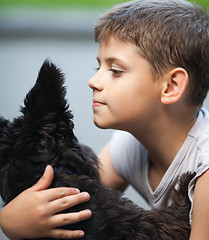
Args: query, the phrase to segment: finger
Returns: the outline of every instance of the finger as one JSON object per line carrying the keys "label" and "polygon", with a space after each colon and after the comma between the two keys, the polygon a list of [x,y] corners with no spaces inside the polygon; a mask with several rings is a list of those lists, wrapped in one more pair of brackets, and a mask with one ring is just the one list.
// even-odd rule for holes
{"label": "finger", "polygon": [[43,175],[36,184],[35,184],[30,188],[27,190],[32,191],[39,191],[47,189],[51,184],[52,181],[54,176],[54,172],[52,166],[48,165],[46,166],[48,167],[46,167]]}
{"label": "finger", "polygon": [[53,188],[47,189],[43,191],[42,192],[43,197],[49,202],[64,198],[64,197],[73,195],[81,193],[80,192],[80,190],[76,188],[70,187],[59,187],[57,188]]}
{"label": "finger", "polygon": [[47,237],[50,237],[58,239],[76,239],[80,238],[84,236],[84,232],[80,230],[73,230],[75,231],[70,230],[58,229],[54,229],[50,231]]}
{"label": "finger", "polygon": [[56,200],[49,203],[49,210],[51,214],[54,214],[62,211],[66,209],[82,203],[88,201],[90,199],[90,195],[86,192],[82,192],[84,193],[81,193],[69,196],[64,197]]}
{"label": "finger", "polygon": [[55,228],[63,226],[68,225],[85,220],[89,219],[92,215],[92,212],[88,209],[78,212],[69,213],[61,214],[54,215],[50,220],[50,226],[53,228]]}

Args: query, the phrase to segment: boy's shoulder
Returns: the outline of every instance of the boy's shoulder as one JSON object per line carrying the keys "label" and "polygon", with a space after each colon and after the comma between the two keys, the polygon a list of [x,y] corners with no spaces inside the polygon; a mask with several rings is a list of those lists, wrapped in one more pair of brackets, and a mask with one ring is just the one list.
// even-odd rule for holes
{"label": "boy's shoulder", "polygon": [[201,108],[201,110],[200,110],[196,121],[194,125],[188,134],[189,137],[193,138],[196,142],[196,146],[199,150],[199,152],[204,153],[208,153],[209,156],[209,111],[205,108]]}

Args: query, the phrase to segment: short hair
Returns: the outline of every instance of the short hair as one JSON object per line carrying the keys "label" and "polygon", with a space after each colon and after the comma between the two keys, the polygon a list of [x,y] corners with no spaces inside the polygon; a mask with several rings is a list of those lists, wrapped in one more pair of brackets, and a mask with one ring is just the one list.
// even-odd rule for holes
{"label": "short hair", "polygon": [[130,42],[136,45],[139,51],[139,54],[151,64],[154,78],[160,77],[163,73],[176,67],[182,67],[187,71],[189,78],[189,90],[188,103],[197,106],[201,106],[207,94],[209,87],[209,17],[206,11],[199,6],[183,0],[138,0],[127,2],[116,6],[105,13],[100,17],[95,26],[95,42],[107,41],[111,36],[118,40],[125,42]]}

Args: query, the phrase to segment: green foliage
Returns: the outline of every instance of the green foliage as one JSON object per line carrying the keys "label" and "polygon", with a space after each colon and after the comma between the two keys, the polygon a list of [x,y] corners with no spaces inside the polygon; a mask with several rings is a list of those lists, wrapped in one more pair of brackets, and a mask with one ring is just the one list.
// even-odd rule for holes
{"label": "green foliage", "polygon": [[195,2],[208,10],[209,10],[209,0],[200,0],[192,1],[190,0],[190,2]]}
{"label": "green foliage", "polygon": [[91,8],[106,7],[110,7],[119,3],[126,2],[123,0],[0,0],[0,6],[4,6],[13,7],[17,6],[19,7],[23,6],[40,7],[77,7],[75,8],[84,7]]}
{"label": "green foliage", "polygon": [[[24,6],[35,7],[54,7],[54,8],[58,7],[62,8],[63,7],[90,8],[105,8],[113,6],[119,3],[126,2],[126,0],[0,0],[0,7],[20,7]],[[209,10],[209,0],[188,0],[191,2],[195,2],[200,5]]]}

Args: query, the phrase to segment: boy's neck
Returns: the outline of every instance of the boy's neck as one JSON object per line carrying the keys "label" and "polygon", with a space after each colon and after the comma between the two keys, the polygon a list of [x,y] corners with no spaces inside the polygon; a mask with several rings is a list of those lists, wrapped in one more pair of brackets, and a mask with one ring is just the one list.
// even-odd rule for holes
{"label": "boy's neck", "polygon": [[131,133],[144,145],[148,152],[150,161],[150,173],[154,173],[159,182],[167,170],[170,165],[183,144],[190,130],[196,121],[197,115],[196,111],[192,108],[188,108],[187,111],[182,112],[182,113],[174,111],[164,112],[158,114],[159,118],[156,117],[144,131]]}

